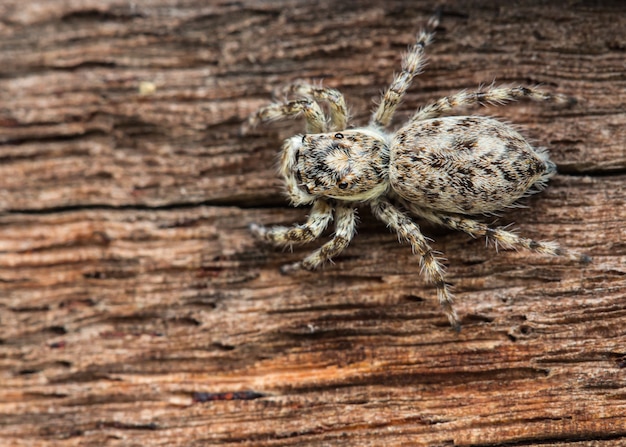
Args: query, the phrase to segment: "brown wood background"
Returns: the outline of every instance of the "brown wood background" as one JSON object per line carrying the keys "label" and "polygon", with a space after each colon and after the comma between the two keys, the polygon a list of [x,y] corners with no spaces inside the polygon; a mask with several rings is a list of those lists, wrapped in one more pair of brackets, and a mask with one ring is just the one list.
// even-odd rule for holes
{"label": "brown wood background", "polygon": [[517,2],[447,1],[425,74],[418,78],[397,115],[396,125],[427,101],[484,83],[537,84],[579,99],[571,109],[528,103],[479,110],[518,124],[537,144],[549,147],[560,172],[546,191],[501,219],[530,237],[557,241],[595,257],[591,266],[520,252],[500,252],[464,234],[423,225],[447,259],[449,279],[454,283],[464,330],[452,332],[408,247],[363,209],[358,236],[342,256],[320,272],[280,276],[279,265],[302,258],[312,247],[283,252],[255,244],[247,231],[248,223],[289,224],[304,220],[308,210],[288,207],[273,167],[282,139],[302,130],[302,122],[277,123],[240,136],[240,125],[252,111],[270,101],[272,90],[295,79],[320,80],[345,92],[356,124],[366,122],[373,103],[399,66],[400,55],[437,5],[426,1],[311,2],[307,1],[93,0],[2,0],[0,10],[0,444],[82,446],[309,445],[626,446],[626,13],[622,1]]}

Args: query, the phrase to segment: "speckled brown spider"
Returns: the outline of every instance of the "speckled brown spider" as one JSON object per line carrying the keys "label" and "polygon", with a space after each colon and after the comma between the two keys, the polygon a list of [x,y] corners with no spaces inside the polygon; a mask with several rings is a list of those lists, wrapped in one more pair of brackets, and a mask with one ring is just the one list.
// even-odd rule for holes
{"label": "speckled brown spider", "polygon": [[[458,329],[460,322],[452,305],[453,298],[444,276],[444,269],[417,224],[408,216],[408,212],[437,224],[487,238],[506,248],[521,247],[544,254],[563,256],[587,263],[591,258],[560,247],[557,243],[537,241],[519,236],[502,228],[491,228],[470,216],[492,213],[512,205],[520,198],[544,188],[548,179],[555,174],[556,168],[544,150],[534,148],[516,131],[502,122],[484,116],[444,116],[457,107],[474,104],[500,104],[521,98],[564,103],[568,98],[527,87],[492,87],[474,92],[462,92],[441,99],[418,110],[408,122],[396,132],[384,131],[414,77],[422,71],[425,49],[431,40],[439,18],[433,17],[403,59],[401,72],[395,76],[366,127],[347,129],[348,114],[343,95],[336,90],[305,84],[290,85],[284,92],[294,99],[264,107],[250,118],[250,124],[302,116],[306,119],[306,134],[290,137],[283,143],[280,167],[288,195],[294,205],[312,204],[312,210],[306,223],[289,228],[279,226],[268,228],[255,224],[250,225],[253,234],[263,240],[279,246],[311,242],[318,238],[335,216],[335,233],[331,239],[300,262],[284,266],[282,270],[314,269],[344,250],[355,234],[356,221],[355,203],[369,203],[374,215],[408,241],[419,256],[423,270],[436,287],[439,300],[451,324]],[[327,104],[330,116],[325,116],[320,103]]]}

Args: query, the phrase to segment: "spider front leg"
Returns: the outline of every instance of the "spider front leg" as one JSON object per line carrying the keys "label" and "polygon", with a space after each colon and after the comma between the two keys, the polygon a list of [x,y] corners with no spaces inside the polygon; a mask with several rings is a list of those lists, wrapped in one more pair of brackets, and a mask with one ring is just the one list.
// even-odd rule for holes
{"label": "spider front leg", "polygon": [[344,96],[336,89],[320,87],[305,83],[295,83],[288,86],[282,89],[282,93],[289,95],[311,98],[318,102],[325,102],[329,105],[330,113],[330,128],[326,131],[336,131],[346,129],[348,118],[348,112]]}
{"label": "spider front leg", "polygon": [[403,57],[401,68],[401,72],[395,75],[393,80],[389,87],[384,93],[377,109],[371,119],[370,124],[379,127],[386,127],[390,123],[397,108],[415,76],[421,73],[424,63],[424,50],[427,45],[431,43],[434,34],[434,30],[439,23],[439,14],[435,14],[429,21],[425,30],[421,31],[418,35],[416,42]]}
{"label": "spider front leg", "polygon": [[481,90],[473,92],[462,91],[453,95],[444,97],[431,104],[425,106],[418,110],[410,120],[411,123],[428,119],[436,118],[448,113],[457,108],[470,105],[502,104],[523,98],[527,98],[538,101],[546,101],[558,103],[569,103],[571,99],[563,95],[555,94],[551,94],[532,87],[494,87],[492,86],[483,91]]}
{"label": "spider front leg", "polygon": [[325,200],[319,199],[315,201],[306,223],[298,225],[292,227],[276,226],[269,228],[255,224],[251,224],[249,228],[253,235],[259,239],[277,246],[286,246],[294,244],[304,244],[317,239],[328,225],[332,219],[333,213],[333,207]]}
{"label": "spider front leg", "polygon": [[327,127],[326,117],[317,103],[310,99],[304,99],[294,100],[283,103],[277,103],[271,104],[260,109],[248,118],[248,126],[255,127],[258,123],[263,122],[274,121],[285,118],[294,118],[304,114],[306,122],[306,133],[322,133],[326,131]]}
{"label": "spider front leg", "polygon": [[493,239],[496,245],[499,243],[505,248],[513,248],[522,247],[534,252],[555,256],[561,256],[586,264],[593,260],[589,256],[565,249],[554,242],[537,241],[523,237],[499,227],[494,229],[483,223],[464,216],[440,213],[415,207],[410,204],[406,204],[408,209],[413,213],[426,219],[434,223],[464,232],[474,237],[482,236]]}
{"label": "spider front leg", "polygon": [[285,265],[280,269],[284,273],[290,273],[301,269],[310,270],[314,270],[325,262],[340,254],[349,244],[354,236],[357,222],[355,209],[342,205],[338,205],[335,211],[335,233],[332,239],[313,252],[302,261],[292,264]]}
{"label": "spider front leg", "polygon": [[417,225],[407,216],[385,199],[380,199],[372,203],[372,208],[374,215],[391,227],[399,234],[401,238],[407,240],[411,245],[413,249],[421,258],[420,262],[429,280],[436,286],[438,298],[443,311],[449,320],[454,329],[460,331],[460,324],[456,312],[453,307],[453,296],[445,279],[444,268],[438,260]]}

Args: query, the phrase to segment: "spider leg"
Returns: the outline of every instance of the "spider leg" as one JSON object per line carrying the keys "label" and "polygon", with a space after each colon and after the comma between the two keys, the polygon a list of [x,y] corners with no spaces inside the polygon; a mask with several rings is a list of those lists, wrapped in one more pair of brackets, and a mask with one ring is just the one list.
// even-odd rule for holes
{"label": "spider leg", "polygon": [[248,126],[253,127],[262,122],[274,121],[286,118],[294,118],[304,114],[306,122],[306,133],[321,133],[326,131],[327,127],[327,120],[319,105],[314,101],[305,97],[304,99],[293,100],[282,103],[274,103],[261,108],[248,119]]}
{"label": "spider leg", "polygon": [[250,224],[250,230],[253,234],[257,238],[270,243],[276,246],[286,246],[294,244],[304,244],[317,239],[332,220],[333,208],[327,201],[319,199],[315,201],[306,223],[298,225],[292,227],[276,226],[269,228],[255,224]]}
{"label": "spider leg", "polygon": [[289,95],[307,98],[311,98],[318,102],[325,102],[329,105],[330,113],[330,126],[329,131],[336,131],[346,129],[348,118],[348,113],[344,96],[336,89],[320,87],[305,83],[297,83],[289,85],[282,89],[282,93]]}
{"label": "spider leg", "polygon": [[506,249],[521,247],[538,253],[556,256],[562,256],[586,264],[593,260],[587,255],[578,253],[564,248],[555,242],[536,241],[528,238],[522,237],[501,227],[493,229],[483,223],[465,216],[442,213],[423,209],[415,206],[409,203],[404,202],[408,209],[413,213],[434,223],[467,233],[474,237],[482,236],[492,239],[496,244],[500,244]]}
{"label": "spider leg", "polygon": [[559,103],[566,103],[572,100],[564,95],[546,93],[534,87],[497,87],[491,86],[485,90],[480,90],[472,92],[462,91],[453,95],[444,97],[434,102],[419,109],[410,120],[411,123],[428,119],[440,117],[456,108],[471,105],[502,104],[523,98],[527,98],[538,101],[545,101]]}
{"label": "spider leg", "polygon": [[378,199],[372,203],[372,209],[374,214],[398,233],[402,239],[407,240],[411,245],[413,249],[421,258],[420,262],[429,280],[436,286],[438,298],[441,306],[445,314],[456,331],[460,330],[460,324],[456,313],[453,307],[453,296],[449,288],[449,284],[445,280],[444,268],[436,257],[425,238],[422,234],[418,225],[414,223],[411,219],[385,199]]}
{"label": "spider leg", "polygon": [[336,218],[335,227],[335,233],[332,239],[313,252],[302,261],[292,264],[285,265],[280,269],[284,273],[289,273],[300,269],[313,270],[342,252],[348,245],[352,239],[355,233],[357,220],[355,209],[346,206],[338,205],[335,211]]}
{"label": "spider leg", "polygon": [[383,95],[377,109],[372,116],[369,124],[379,127],[386,127],[390,123],[393,116],[405,93],[409,87],[414,77],[420,73],[424,65],[424,50],[427,45],[431,43],[434,34],[434,30],[439,23],[439,13],[430,18],[425,29],[418,34],[416,43],[410,47],[409,51],[404,55],[401,66],[401,72],[395,75],[390,85]]}

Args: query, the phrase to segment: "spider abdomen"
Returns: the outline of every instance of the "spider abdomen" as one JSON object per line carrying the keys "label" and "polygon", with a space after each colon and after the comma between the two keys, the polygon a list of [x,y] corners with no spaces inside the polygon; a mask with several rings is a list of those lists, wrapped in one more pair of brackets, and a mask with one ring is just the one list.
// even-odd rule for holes
{"label": "spider abdomen", "polygon": [[493,212],[508,206],[532,190],[533,184],[539,189],[555,172],[555,167],[545,152],[535,149],[514,129],[494,119],[478,116],[453,116],[409,123],[395,134],[390,149],[389,181],[394,191],[408,201],[430,209],[463,214],[479,214]]}

